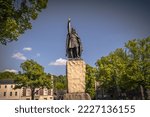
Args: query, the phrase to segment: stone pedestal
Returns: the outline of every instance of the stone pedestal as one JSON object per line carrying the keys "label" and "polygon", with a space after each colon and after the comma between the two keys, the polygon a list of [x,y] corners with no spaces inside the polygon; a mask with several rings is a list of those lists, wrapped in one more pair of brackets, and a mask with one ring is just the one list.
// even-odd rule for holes
{"label": "stone pedestal", "polygon": [[85,92],[85,71],[86,73],[85,68],[86,66],[84,61],[79,59],[80,60],[68,60],[67,63],[66,70],[67,74],[68,88],[68,93],[72,93],[79,92],[77,93],[81,92]]}
{"label": "stone pedestal", "polygon": [[89,94],[85,93],[85,80],[86,66],[85,62],[81,59],[70,59],[72,60],[68,60],[66,66],[66,73],[68,85],[68,93],[64,95],[64,100],[85,100],[90,99],[90,98]]}

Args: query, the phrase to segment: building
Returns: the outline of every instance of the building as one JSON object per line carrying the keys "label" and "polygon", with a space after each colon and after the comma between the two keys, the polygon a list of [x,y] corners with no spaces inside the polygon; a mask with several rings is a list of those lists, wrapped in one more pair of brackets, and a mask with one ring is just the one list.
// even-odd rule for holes
{"label": "building", "polygon": [[[14,89],[15,85],[14,81],[12,80],[0,80],[0,100],[31,100],[31,90],[32,89],[23,87],[20,89]],[[35,95],[34,99],[37,100],[53,100],[53,89],[41,88],[36,88],[35,91]]]}
{"label": "building", "polygon": [[[35,95],[34,99],[37,100],[53,100],[53,89],[41,88],[36,88],[35,91]],[[21,91],[22,96],[21,94],[21,100],[31,100],[31,89],[29,88],[22,88]]]}
{"label": "building", "polygon": [[21,89],[14,89],[15,85],[13,80],[0,80],[0,100],[19,100],[21,97]]}

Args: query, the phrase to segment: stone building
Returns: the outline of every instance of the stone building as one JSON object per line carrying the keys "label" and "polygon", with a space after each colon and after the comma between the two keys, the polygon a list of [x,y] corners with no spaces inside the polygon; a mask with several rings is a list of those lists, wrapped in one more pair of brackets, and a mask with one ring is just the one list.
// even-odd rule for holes
{"label": "stone building", "polygon": [[[23,87],[20,89],[14,89],[15,85],[14,81],[12,80],[0,80],[0,100],[31,100],[31,90],[32,89]],[[36,88],[35,91],[35,95],[34,99],[37,100],[53,100],[53,89],[41,88]]]}
{"label": "stone building", "polygon": [[0,80],[0,100],[19,100],[21,97],[21,89],[16,89],[14,90],[15,85],[13,80]]}

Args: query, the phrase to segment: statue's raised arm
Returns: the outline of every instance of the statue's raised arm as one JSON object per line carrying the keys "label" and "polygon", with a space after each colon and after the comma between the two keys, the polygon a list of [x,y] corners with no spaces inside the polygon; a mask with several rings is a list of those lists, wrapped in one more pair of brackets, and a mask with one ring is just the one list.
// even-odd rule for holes
{"label": "statue's raised arm", "polygon": [[71,18],[68,18],[68,34],[71,34]]}

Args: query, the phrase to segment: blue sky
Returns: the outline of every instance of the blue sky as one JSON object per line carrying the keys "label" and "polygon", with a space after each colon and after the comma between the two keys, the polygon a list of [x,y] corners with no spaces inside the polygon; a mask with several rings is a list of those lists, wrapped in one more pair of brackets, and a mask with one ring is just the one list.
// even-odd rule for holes
{"label": "blue sky", "polygon": [[19,71],[21,63],[28,59],[33,59],[43,66],[45,68],[45,72],[57,75],[61,74],[65,75],[65,62],[67,58],[65,56],[65,44],[67,32],[67,23],[68,17],[71,17],[71,21],[72,25],[76,30],[81,39],[83,46],[84,51],[83,52],[82,57],[86,63],[92,65],[90,66],[95,66],[95,62],[100,58],[107,55],[112,51],[113,51],[117,48],[123,47],[125,42],[131,39],[138,38],[144,38],[150,36],[150,0],[49,0],[47,8],[40,13],[38,18],[34,21],[32,21],[32,30],[27,30],[24,34],[20,36],[18,41],[12,42],[5,46],[0,44],[0,71],[10,70],[15,71]]}

